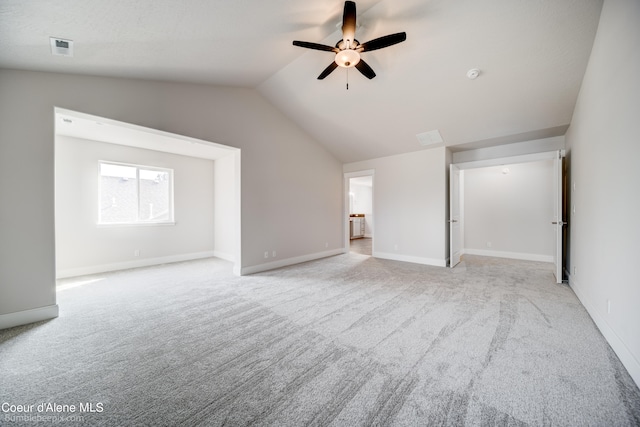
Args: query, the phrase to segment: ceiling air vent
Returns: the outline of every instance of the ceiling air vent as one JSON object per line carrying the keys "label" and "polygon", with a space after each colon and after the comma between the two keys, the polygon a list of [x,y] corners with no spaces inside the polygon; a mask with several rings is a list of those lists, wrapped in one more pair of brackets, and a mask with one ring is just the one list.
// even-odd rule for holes
{"label": "ceiling air vent", "polygon": [[432,131],[421,133],[416,135],[416,136],[421,146],[429,146],[434,144],[438,144],[443,142],[442,136],[440,134],[438,130],[432,130]]}
{"label": "ceiling air vent", "polygon": [[72,57],[73,55],[73,41],[59,38],[50,37],[51,51],[52,55]]}

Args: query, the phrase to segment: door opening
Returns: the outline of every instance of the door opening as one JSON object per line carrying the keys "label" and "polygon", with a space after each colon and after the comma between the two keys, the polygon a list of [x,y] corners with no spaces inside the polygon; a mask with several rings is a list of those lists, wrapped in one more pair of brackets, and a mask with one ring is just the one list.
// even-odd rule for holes
{"label": "door opening", "polygon": [[375,219],[373,209],[373,171],[364,171],[364,172],[345,174],[345,209],[346,213],[345,218],[345,251],[372,256],[373,254],[373,232]]}
{"label": "door opening", "polygon": [[460,168],[453,164],[450,164],[450,178],[449,183],[450,187],[449,204],[450,202],[449,213],[449,235],[450,239],[449,246],[450,251],[449,258],[449,264],[450,268],[454,267],[461,261],[462,241],[460,207],[461,203],[460,180]]}
{"label": "door opening", "polygon": [[557,283],[562,281],[564,242],[566,237],[565,206],[566,202],[563,197],[563,154],[560,150],[519,156],[452,164],[450,170],[449,195],[450,199],[449,232],[449,266],[453,268],[464,254],[547,262],[552,265]]}

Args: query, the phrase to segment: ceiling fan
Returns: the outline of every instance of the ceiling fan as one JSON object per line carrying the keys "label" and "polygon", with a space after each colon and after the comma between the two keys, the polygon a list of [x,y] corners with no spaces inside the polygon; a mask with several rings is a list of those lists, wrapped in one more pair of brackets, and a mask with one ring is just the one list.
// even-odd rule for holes
{"label": "ceiling fan", "polygon": [[356,21],[356,4],[352,1],[345,1],[344,7],[342,28],[343,38],[336,43],[335,47],[310,42],[298,41],[293,41],[293,45],[311,49],[331,52],[335,53],[334,61],[317,77],[320,80],[324,79],[339,66],[347,69],[354,67],[369,79],[373,79],[376,75],[372,68],[361,58],[360,53],[376,50],[397,44],[406,40],[406,33],[402,32],[380,37],[361,44],[355,39]]}

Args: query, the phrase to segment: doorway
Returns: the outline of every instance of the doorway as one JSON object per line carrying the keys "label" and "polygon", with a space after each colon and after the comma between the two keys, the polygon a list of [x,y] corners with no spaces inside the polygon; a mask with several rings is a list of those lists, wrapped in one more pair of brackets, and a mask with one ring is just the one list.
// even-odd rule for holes
{"label": "doorway", "polygon": [[[550,152],[532,155],[457,164],[451,165],[452,175],[457,172],[459,185],[455,186],[450,181],[451,202],[457,202],[458,216],[451,214],[449,232],[451,243],[450,266],[455,266],[460,256],[454,256],[454,248],[459,248],[459,254],[478,255],[554,263],[557,279],[561,282],[561,274],[556,273],[561,269],[562,245],[556,234],[563,228],[562,217],[557,200],[562,194],[559,190],[557,175],[561,152]],[[454,225],[460,229],[454,234]]]}
{"label": "doorway", "polygon": [[372,171],[364,171],[349,174],[345,174],[345,204],[346,208],[345,247],[348,252],[371,256],[373,255],[373,234],[375,220],[374,216],[373,201],[373,185],[374,177]]}

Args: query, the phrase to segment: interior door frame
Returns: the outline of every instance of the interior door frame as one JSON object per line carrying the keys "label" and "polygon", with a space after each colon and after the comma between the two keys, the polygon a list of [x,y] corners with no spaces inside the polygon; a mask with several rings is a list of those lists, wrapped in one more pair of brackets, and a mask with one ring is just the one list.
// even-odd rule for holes
{"label": "interior door frame", "polygon": [[[376,211],[375,202],[375,169],[367,169],[369,170],[364,170],[352,172],[345,172],[343,180],[344,199],[343,200],[343,220],[344,218],[343,227],[343,252],[348,254],[350,245],[349,226],[349,201],[350,179],[353,178],[371,176],[372,180],[372,210],[375,218]],[[372,256],[374,252],[375,243],[375,222],[373,228],[371,228],[372,244]]]}
{"label": "interior door frame", "polygon": [[[467,162],[453,163],[461,170],[497,166],[521,163],[533,162],[543,160],[558,160],[562,166],[565,156],[565,150],[554,150],[544,152],[480,160]],[[559,209],[560,218],[564,218],[565,214],[562,201],[563,195],[563,175],[558,181],[557,174],[558,166],[553,170],[554,176],[554,191],[559,191],[559,196],[558,193],[553,194],[554,200],[560,200]],[[561,237],[556,239],[556,254],[555,259],[560,259],[560,269],[563,269],[564,259],[563,254],[565,243],[566,233],[559,233]],[[562,273],[556,279],[558,284],[562,282]],[[560,225],[561,230],[566,223],[566,222]],[[464,246],[461,251],[464,255]],[[459,192],[460,197],[463,192]],[[465,225],[461,223],[461,228]],[[464,218],[463,212],[461,217]]]}

